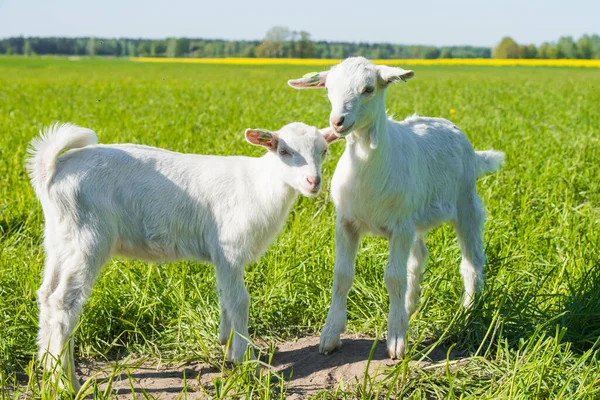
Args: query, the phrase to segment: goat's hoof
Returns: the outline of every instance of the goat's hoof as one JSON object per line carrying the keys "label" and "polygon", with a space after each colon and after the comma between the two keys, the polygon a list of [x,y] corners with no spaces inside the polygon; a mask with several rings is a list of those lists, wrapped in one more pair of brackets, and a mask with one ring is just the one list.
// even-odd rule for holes
{"label": "goat's hoof", "polygon": [[76,380],[72,382],[73,392],[76,394],[74,395],[78,395],[81,390],[82,387],[78,379],[76,379]]}
{"label": "goat's hoof", "polygon": [[397,332],[388,334],[387,343],[388,353],[391,359],[401,359],[404,357],[406,345],[406,332]]}
{"label": "goat's hoof", "polygon": [[[247,359],[255,360],[256,358],[254,351],[247,341],[242,343],[243,344],[231,343],[228,349],[225,345],[224,350],[226,356],[225,358],[227,362],[238,364]],[[248,358],[246,356],[246,352],[250,352]]]}
{"label": "goat's hoof", "polygon": [[319,352],[324,355],[326,355],[332,352],[337,349],[341,348],[342,342],[339,335],[328,335],[324,332],[321,336],[319,348]]}
{"label": "goat's hoof", "polygon": [[330,348],[325,348],[325,347],[320,345],[319,348],[319,352],[324,355],[327,355],[336,350],[341,348],[342,346],[342,342],[340,339],[337,344],[334,346]]}
{"label": "goat's hoof", "polygon": [[469,296],[465,296],[465,297],[463,300],[462,305],[464,309],[468,310],[472,309],[475,302],[475,300],[473,297]]}
{"label": "goat's hoof", "polygon": [[229,336],[226,338],[219,337],[218,342],[220,345],[225,346],[228,344],[229,340]]}
{"label": "goat's hoof", "polygon": [[225,358],[226,362],[232,363],[236,364],[241,362],[243,359],[243,353],[241,354],[235,352],[233,347],[231,345],[230,347],[224,346]]}

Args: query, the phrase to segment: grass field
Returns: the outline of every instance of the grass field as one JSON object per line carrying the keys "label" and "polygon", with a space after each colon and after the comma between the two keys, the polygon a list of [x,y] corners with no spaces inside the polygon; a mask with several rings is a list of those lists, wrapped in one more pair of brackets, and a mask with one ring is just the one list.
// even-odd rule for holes
{"label": "grass field", "polygon": [[[318,398],[390,397],[431,398],[600,398],[600,70],[572,68],[444,66],[414,66],[416,79],[388,90],[387,109],[399,119],[414,113],[449,118],[465,131],[476,149],[496,148],[507,153],[507,164],[499,173],[481,178],[477,186],[488,211],[485,239],[488,258],[486,289],[479,304],[468,314],[459,308],[462,284],[458,269],[460,255],[453,231],[447,226],[429,233],[427,241],[431,254],[424,278],[421,307],[411,320],[411,348],[404,361],[386,372],[382,383],[368,379],[319,393]],[[276,129],[293,120],[324,127],[329,113],[329,103],[323,91],[294,91],[285,82],[315,68],[298,66],[211,65],[133,63],[126,60],[47,60],[0,57],[0,398],[18,398],[22,389],[34,397],[54,397],[34,363],[37,311],[35,295],[44,258],[41,246],[43,217],[24,168],[26,146],[42,127],[60,119],[95,129],[103,143],[131,142],[196,153],[261,155],[261,150],[246,144],[242,132],[249,127]],[[219,311],[212,266],[192,262],[158,265],[115,259],[105,267],[87,304],[76,333],[76,356],[84,359],[115,360],[128,356],[167,361],[199,361],[220,365],[223,355],[217,340]],[[283,232],[261,260],[247,268],[246,281],[251,295],[250,328],[251,336],[269,344],[320,332],[327,314],[334,263],[334,210],[326,190],[344,143],[333,144],[324,171],[324,192],[316,199],[299,198]],[[355,284],[349,298],[348,331],[384,337],[388,298],[382,281],[388,244],[379,238],[366,238],[358,255]],[[211,396],[285,397],[286,383],[255,376],[251,365],[225,369]],[[457,349],[465,356],[429,369],[412,363],[437,346]],[[91,382],[98,398],[107,397]]]}

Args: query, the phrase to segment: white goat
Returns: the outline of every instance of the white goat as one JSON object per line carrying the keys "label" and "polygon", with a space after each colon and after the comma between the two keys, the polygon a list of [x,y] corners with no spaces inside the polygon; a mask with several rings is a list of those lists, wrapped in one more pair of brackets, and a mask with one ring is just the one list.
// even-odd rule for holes
{"label": "white goat", "polygon": [[[212,262],[216,267],[217,284],[221,307],[219,343],[227,344],[231,330],[235,332],[226,358],[236,361],[242,359],[247,348],[249,300],[243,277],[244,266],[261,256],[280,231],[299,192],[308,197],[316,196],[320,190],[321,168],[328,146],[319,130],[301,123],[292,123],[273,133],[261,130],[246,130],[245,137],[250,143],[264,147],[270,151],[261,158],[208,156],[177,153],[157,148],[130,144],[98,145],[94,131],[70,124],[57,124],[48,128],[31,143],[28,167],[33,187],[43,207],[45,222],[44,240],[46,259],[42,284],[37,293],[40,310],[39,338],[40,358],[50,355],[48,368],[53,368],[57,359],[66,370],[69,360],[74,371],[72,332],[85,301],[101,268],[113,254],[153,261],[168,261],[188,259]],[[73,371],[71,379],[75,389],[80,387]],[[73,149],[60,156],[61,151]]]}
{"label": "white goat", "polygon": [[332,179],[331,192],[336,209],[336,255],[331,305],[320,342],[320,351],[325,354],[341,346],[340,333],[345,329],[347,295],[354,277],[354,263],[361,235],[368,232],[389,239],[389,258],[384,277],[390,300],[387,346],[391,358],[402,358],[405,350],[409,316],[416,310],[420,293],[420,280],[428,253],[424,239],[426,232],[446,221],[451,221],[456,231],[463,256],[460,270],[465,284],[464,306],[469,307],[475,294],[483,287],[485,258],[482,237],[484,210],[476,189],[476,178],[487,172],[496,171],[504,161],[504,154],[496,151],[475,152],[463,132],[447,119],[412,116],[399,123],[387,118],[385,108],[385,91],[390,83],[413,78],[413,71],[375,65],[363,57],[353,57],[345,60],[330,70],[287,82],[294,88],[327,88],[332,108],[330,119],[331,128],[338,136],[346,138],[346,149],[339,161]]}

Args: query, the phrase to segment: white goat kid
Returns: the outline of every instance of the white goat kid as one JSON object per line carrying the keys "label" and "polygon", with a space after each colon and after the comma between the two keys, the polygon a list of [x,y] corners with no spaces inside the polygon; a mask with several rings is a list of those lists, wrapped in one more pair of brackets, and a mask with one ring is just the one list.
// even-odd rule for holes
{"label": "white goat kid", "polygon": [[328,353],[341,345],[340,334],[345,329],[347,298],[354,276],[354,263],[361,235],[368,232],[389,239],[389,258],[384,277],[390,300],[387,346],[391,358],[402,358],[405,352],[409,316],[416,310],[420,294],[420,280],[428,253],[424,239],[427,231],[449,220],[454,225],[462,252],[461,272],[464,282],[464,306],[469,307],[475,295],[483,287],[485,258],[482,234],[485,212],[476,190],[476,178],[487,172],[496,171],[503,162],[504,154],[496,151],[475,152],[463,132],[447,119],[412,116],[401,122],[386,118],[385,93],[389,83],[408,80],[414,76],[413,71],[375,65],[365,58],[355,57],[347,59],[330,70],[287,82],[294,88],[327,88],[331,106],[330,123],[335,135],[346,138],[346,149],[339,161],[331,182],[331,195],[336,208],[336,255],[331,305],[320,343],[320,352]]}
{"label": "white goat kid", "polygon": [[[301,123],[292,123],[273,133],[261,130],[246,130],[245,137],[250,143],[264,147],[270,151],[262,157],[228,157],[182,154],[157,148],[130,144],[98,145],[97,135],[91,130],[70,124],[57,124],[48,128],[31,143],[28,166],[32,184],[43,207],[45,222],[44,242],[46,258],[42,284],[37,293],[40,311],[38,344],[41,358],[48,358],[47,368],[54,368],[57,359],[66,370],[69,361],[74,372],[72,333],[83,305],[101,268],[113,254],[153,261],[170,261],[188,259],[212,262],[216,266],[217,286],[221,304],[220,343],[227,344],[231,330],[235,332],[227,352],[228,360],[241,361],[247,348],[249,300],[243,277],[245,265],[260,257],[281,230],[298,193],[312,198],[320,192],[321,168],[328,145],[319,130]],[[76,390],[80,386],[73,371],[70,379]],[[60,156],[61,151],[73,149]]]}

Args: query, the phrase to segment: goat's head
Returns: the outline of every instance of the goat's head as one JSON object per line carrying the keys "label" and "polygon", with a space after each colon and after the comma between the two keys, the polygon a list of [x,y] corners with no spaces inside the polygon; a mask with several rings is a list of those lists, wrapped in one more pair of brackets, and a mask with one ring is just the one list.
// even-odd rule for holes
{"label": "goat's head", "polygon": [[414,75],[414,71],[382,65],[375,65],[364,57],[352,57],[331,68],[331,70],[318,73],[307,74],[303,78],[287,81],[290,86],[297,89],[318,88],[326,88],[328,92],[328,97],[332,106],[329,124],[338,136],[345,136],[353,131],[370,126],[379,113],[378,106],[385,113],[384,99],[385,90],[390,83],[411,79]]}
{"label": "goat's head", "polygon": [[322,130],[302,123],[296,122],[282,127],[279,131],[273,132],[257,129],[246,129],[245,134],[246,138],[251,144],[263,146],[271,152],[273,156],[277,158],[280,163],[283,180],[290,186],[308,197],[316,196],[321,188],[321,168],[326,156],[329,141],[337,138],[328,127]]}

